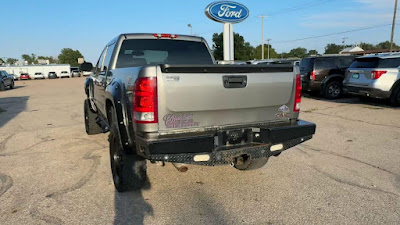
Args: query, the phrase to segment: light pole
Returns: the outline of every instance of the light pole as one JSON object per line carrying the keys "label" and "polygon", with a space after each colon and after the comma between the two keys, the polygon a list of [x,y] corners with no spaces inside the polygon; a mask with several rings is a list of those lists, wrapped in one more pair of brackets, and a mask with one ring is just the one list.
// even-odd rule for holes
{"label": "light pole", "polygon": [[190,27],[190,33],[192,36],[192,26],[193,25],[189,24],[186,26]]}
{"label": "light pole", "polygon": [[270,59],[270,41],[273,39],[267,39],[266,41],[268,42],[267,49],[268,47],[267,54],[267,58]]}
{"label": "light pole", "polygon": [[262,48],[261,53],[262,51],[262,59],[264,59],[264,18],[267,16],[263,15],[260,15],[262,16],[258,16],[262,19],[262,27],[261,31],[262,37],[261,35],[262,42],[261,44]]}
{"label": "light pole", "polygon": [[393,48],[394,30],[395,32],[396,18],[397,10],[398,0],[395,0],[394,14],[393,17],[392,30],[391,35],[390,48],[390,52],[392,52]]}

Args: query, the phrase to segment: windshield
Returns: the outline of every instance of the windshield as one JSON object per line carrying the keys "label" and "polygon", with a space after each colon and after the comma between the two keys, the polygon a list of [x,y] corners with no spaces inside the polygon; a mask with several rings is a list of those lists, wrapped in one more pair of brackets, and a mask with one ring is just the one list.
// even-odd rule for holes
{"label": "windshield", "polygon": [[125,40],[122,45],[119,53],[116,67],[119,68],[131,67],[147,65],[170,64],[213,64],[213,62],[208,49],[205,44],[201,42],[172,40],[146,39],[132,39],[128,40]]}

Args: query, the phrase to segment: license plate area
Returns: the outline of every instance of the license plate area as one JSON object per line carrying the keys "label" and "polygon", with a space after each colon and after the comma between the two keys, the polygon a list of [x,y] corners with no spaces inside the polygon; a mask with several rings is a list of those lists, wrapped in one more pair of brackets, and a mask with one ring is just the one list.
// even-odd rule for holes
{"label": "license plate area", "polygon": [[226,147],[240,145],[245,145],[251,143],[252,135],[252,129],[238,129],[234,130],[229,130],[219,131],[217,135],[218,137],[218,147]]}
{"label": "license plate area", "polygon": [[360,78],[360,74],[357,73],[353,73],[352,75],[352,79],[359,79]]}

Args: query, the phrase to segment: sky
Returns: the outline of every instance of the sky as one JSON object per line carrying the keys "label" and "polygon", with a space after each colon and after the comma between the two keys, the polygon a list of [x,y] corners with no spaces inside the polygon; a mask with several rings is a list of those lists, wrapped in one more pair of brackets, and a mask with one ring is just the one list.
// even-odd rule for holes
{"label": "sky", "polygon": [[[0,58],[11,57],[20,59],[22,54],[32,54],[47,56],[57,56],[63,48],[70,48],[79,50],[88,62],[96,62],[104,46],[113,38],[122,33],[157,33],[190,34],[190,29],[187,25],[192,24],[194,34],[204,37],[211,47],[212,34],[223,30],[223,25],[207,18],[204,13],[206,6],[214,0],[148,0],[116,0],[112,1],[102,0],[0,0],[0,4],[2,23],[0,27]],[[343,38],[347,38],[345,44],[354,44],[364,42],[376,44],[390,39],[391,23],[393,18],[394,0],[235,0],[247,6],[251,15],[243,22],[234,25],[234,31],[242,35],[251,45],[256,46],[261,44],[261,22],[260,15],[266,15],[264,26],[264,39],[271,39],[271,45],[279,52],[287,52],[296,47],[303,47],[323,53],[326,44],[331,43],[341,44]],[[400,27],[396,27],[395,42],[400,43]],[[324,36],[349,30],[357,30],[353,32]],[[317,39],[308,37],[323,36]],[[376,27],[371,29],[361,30],[369,27]]]}

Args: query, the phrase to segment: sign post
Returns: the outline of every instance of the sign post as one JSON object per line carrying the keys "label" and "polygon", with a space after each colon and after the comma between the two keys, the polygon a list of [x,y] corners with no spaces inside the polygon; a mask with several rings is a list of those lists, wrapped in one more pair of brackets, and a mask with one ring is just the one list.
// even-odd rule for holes
{"label": "sign post", "polygon": [[249,15],[249,10],[243,5],[239,3],[228,1],[219,1],[221,2],[216,2],[209,4],[206,8],[205,13],[208,18],[217,22],[223,23],[223,49],[224,53],[223,55],[225,61],[234,61],[234,45],[233,24],[238,23],[244,21]]}

